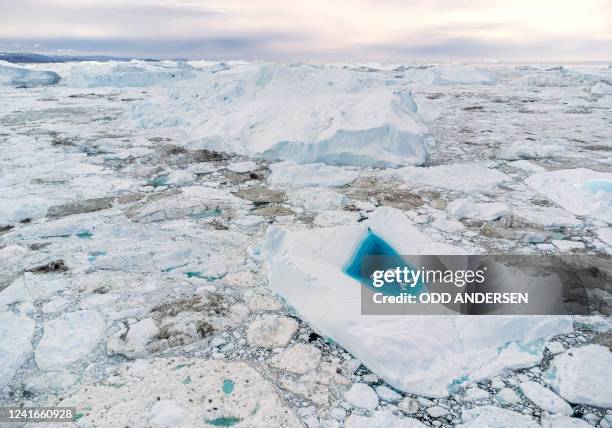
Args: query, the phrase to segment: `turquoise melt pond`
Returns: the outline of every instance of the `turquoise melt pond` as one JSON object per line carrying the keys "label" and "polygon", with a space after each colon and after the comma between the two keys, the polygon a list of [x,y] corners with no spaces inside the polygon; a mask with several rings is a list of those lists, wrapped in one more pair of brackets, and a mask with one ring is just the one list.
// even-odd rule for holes
{"label": "turquoise melt pond", "polygon": [[594,179],[592,180],[586,180],[582,185],[582,189],[595,193],[602,191],[608,193],[612,195],[612,180],[606,179]]}
{"label": "turquoise melt pond", "polygon": [[[424,288],[424,283],[420,281],[412,287],[405,284],[401,284],[393,282],[387,282],[380,287],[375,287],[373,283],[372,274],[374,270],[387,270],[399,268],[402,270],[406,267],[411,270],[417,269],[409,263],[387,242],[381,237],[369,229],[367,233],[359,243],[353,255],[346,265],[343,270],[345,274],[359,282],[370,290],[392,296],[396,296],[406,293],[414,295],[420,294]],[[370,265],[374,260],[375,266],[363,266],[366,264]]]}

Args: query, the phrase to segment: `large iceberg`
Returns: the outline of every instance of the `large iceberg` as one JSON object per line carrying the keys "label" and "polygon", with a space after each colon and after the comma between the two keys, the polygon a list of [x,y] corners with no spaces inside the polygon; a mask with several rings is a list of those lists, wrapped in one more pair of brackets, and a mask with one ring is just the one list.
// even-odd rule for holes
{"label": "large iceberg", "polygon": [[39,70],[35,70],[23,67],[17,67],[12,64],[5,61],[0,61],[0,85],[11,86],[26,88],[40,86],[53,85],[58,83],[61,79],[60,75],[53,71]]}
{"label": "large iceberg", "polygon": [[187,63],[180,61],[173,61],[151,62],[134,60],[127,62],[99,62],[93,61],[76,63],[65,71],[65,76],[62,82],[69,86],[82,88],[89,87],[143,87],[161,84],[165,84],[180,80],[194,78],[199,71]]}
{"label": "large iceberg", "polygon": [[137,105],[133,111],[136,122],[145,128],[181,125],[182,129],[187,129],[193,140],[191,144],[199,147],[245,154],[267,159],[280,159],[303,163],[319,162],[340,165],[377,166],[419,165],[425,163],[432,140],[425,125],[419,120],[416,107],[410,90],[389,77],[375,76],[331,66],[248,64],[217,72],[211,71],[188,83],[180,82],[169,88],[167,98],[161,102],[155,101]]}
{"label": "large iceberg", "polygon": [[541,360],[544,341],[552,336],[572,331],[572,320],[568,317],[510,316],[469,316],[447,315],[433,316],[411,315],[361,315],[361,287],[359,282],[345,273],[347,263],[370,230],[401,254],[466,254],[461,248],[434,242],[420,232],[400,210],[384,207],[376,210],[369,219],[359,224],[311,230],[290,230],[277,227],[270,229],[261,253],[268,265],[270,287],[279,294],[318,332],[343,346],[371,370],[394,387],[407,392],[433,397],[447,396],[455,384],[475,381],[497,375],[506,368],[520,368],[537,364]]}

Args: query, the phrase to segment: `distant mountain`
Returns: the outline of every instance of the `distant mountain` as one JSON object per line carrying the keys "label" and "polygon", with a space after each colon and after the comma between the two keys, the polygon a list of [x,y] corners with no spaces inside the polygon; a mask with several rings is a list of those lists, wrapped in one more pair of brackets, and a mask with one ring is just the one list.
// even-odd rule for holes
{"label": "distant mountain", "polygon": [[[47,55],[41,54],[20,52],[18,53],[12,53],[0,52],[0,60],[1,60],[13,63],[59,63],[85,61],[98,61],[102,62],[113,61],[128,61],[135,58],[130,58],[107,56],[100,55],[84,56],[75,55],[71,56],[65,55]],[[145,61],[159,61],[155,59],[142,59]]]}

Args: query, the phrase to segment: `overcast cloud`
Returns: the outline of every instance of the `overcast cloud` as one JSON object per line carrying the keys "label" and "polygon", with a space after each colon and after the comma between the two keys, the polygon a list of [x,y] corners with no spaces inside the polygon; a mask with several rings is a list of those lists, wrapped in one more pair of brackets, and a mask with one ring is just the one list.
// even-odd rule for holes
{"label": "overcast cloud", "polygon": [[562,60],[612,60],[612,0],[495,0],[479,1],[457,0],[378,0],[301,1],[293,0],[129,0],[0,0],[0,51],[63,52],[163,58],[207,58],[334,61],[351,60],[441,59]]}

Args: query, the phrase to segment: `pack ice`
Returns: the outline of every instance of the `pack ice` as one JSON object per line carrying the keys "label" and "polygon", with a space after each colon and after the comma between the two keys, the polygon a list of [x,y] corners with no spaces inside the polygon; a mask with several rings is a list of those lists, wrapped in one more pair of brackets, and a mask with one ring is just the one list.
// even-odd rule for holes
{"label": "pack ice", "polygon": [[431,139],[426,128],[419,119],[411,91],[388,77],[366,75],[333,66],[247,64],[220,71],[208,71],[193,81],[176,83],[169,88],[163,99],[142,104],[134,108],[133,115],[138,124],[146,128],[179,126],[187,131],[193,146],[256,156],[261,158],[290,160],[300,163],[320,162],[331,164],[369,166],[390,166],[422,164],[426,160]]}
{"label": "pack ice", "polygon": [[360,283],[342,272],[369,230],[381,237],[401,254],[466,254],[461,248],[435,242],[423,235],[401,211],[393,208],[383,207],[376,210],[368,220],[356,225],[334,227],[312,231],[291,230],[275,227],[269,230],[261,255],[268,262],[270,287],[284,298],[316,330],[348,350],[366,366],[394,387],[403,391],[431,397],[446,397],[455,385],[495,376],[507,368],[517,369],[534,365],[541,360],[544,340],[572,330],[572,320],[562,317],[511,316],[470,317],[449,315],[437,316],[367,316],[361,315]]}

